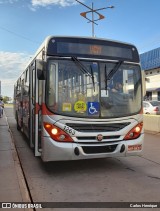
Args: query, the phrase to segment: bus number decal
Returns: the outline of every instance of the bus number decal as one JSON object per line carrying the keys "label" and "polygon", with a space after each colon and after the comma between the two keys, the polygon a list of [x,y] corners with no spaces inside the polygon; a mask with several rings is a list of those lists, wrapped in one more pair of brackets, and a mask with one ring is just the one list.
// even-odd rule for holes
{"label": "bus number decal", "polygon": [[75,130],[67,126],[64,126],[64,131],[72,135],[75,135]]}

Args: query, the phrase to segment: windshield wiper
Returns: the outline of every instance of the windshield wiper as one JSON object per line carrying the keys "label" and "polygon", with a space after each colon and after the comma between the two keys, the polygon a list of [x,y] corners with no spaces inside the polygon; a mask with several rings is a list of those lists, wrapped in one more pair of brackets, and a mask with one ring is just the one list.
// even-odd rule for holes
{"label": "windshield wiper", "polygon": [[93,85],[94,91],[95,93],[95,84],[93,71],[92,65],[90,65],[91,71],[91,77]]}
{"label": "windshield wiper", "polygon": [[107,70],[106,65],[105,63],[105,86],[106,94],[107,96],[108,85],[108,81],[107,76],[108,78],[107,74]]}
{"label": "windshield wiper", "polygon": [[121,65],[122,65],[123,61],[120,61],[117,63],[116,64],[112,70],[110,71],[108,75],[107,74],[107,69],[105,64],[105,88],[107,92],[108,89],[108,81],[110,81],[110,80],[113,76],[118,70]]}
{"label": "windshield wiper", "polygon": [[87,70],[85,66],[80,62],[78,58],[74,57],[71,57],[72,59],[83,73],[84,74],[85,74],[91,78],[92,80],[94,90],[95,92],[95,87],[94,76],[92,67],[90,64],[91,72],[91,73]]}
{"label": "windshield wiper", "polygon": [[120,61],[117,63],[116,64],[114,67],[109,73],[107,77],[107,80],[110,80],[117,71],[121,65],[122,65],[123,61]]}
{"label": "windshield wiper", "polygon": [[72,59],[76,64],[82,72],[88,76],[93,77],[91,75],[83,64],[75,57],[71,57]]}

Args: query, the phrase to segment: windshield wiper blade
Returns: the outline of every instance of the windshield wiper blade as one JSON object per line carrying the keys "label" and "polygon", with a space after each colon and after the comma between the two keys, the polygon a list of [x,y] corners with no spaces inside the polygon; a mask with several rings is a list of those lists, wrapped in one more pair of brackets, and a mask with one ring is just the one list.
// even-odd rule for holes
{"label": "windshield wiper blade", "polygon": [[91,71],[91,77],[93,85],[94,91],[95,93],[95,86],[94,75],[92,65],[90,65]]}
{"label": "windshield wiper blade", "polygon": [[113,76],[118,70],[121,65],[122,65],[123,61],[120,61],[117,63],[116,64],[112,70],[110,71],[108,75],[107,74],[107,69],[105,64],[105,87],[106,93],[107,95],[108,85],[108,81],[110,81],[110,80]]}
{"label": "windshield wiper blade", "polygon": [[107,76],[107,80],[110,80],[117,71],[121,65],[122,65],[123,61],[119,61],[109,73]]}
{"label": "windshield wiper blade", "polygon": [[107,93],[108,85],[108,81],[107,76],[108,78],[107,74],[107,70],[106,65],[105,63],[105,85],[106,95]]}
{"label": "windshield wiper blade", "polygon": [[88,75],[88,76],[92,77],[92,76],[88,71],[84,65],[75,57],[71,57],[72,59],[77,65],[83,73]]}
{"label": "windshield wiper blade", "polygon": [[94,87],[94,93],[95,91],[95,87],[94,76],[92,67],[90,64],[91,72],[91,73],[87,70],[85,66],[80,62],[78,58],[74,57],[71,57],[72,59],[77,65],[81,71],[92,79],[93,89]]}

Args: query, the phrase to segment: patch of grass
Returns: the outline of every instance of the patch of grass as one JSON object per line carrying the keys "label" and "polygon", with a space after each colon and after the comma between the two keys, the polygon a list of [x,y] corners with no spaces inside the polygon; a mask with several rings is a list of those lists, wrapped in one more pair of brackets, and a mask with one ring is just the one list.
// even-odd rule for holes
{"label": "patch of grass", "polygon": [[6,107],[8,107],[12,108],[13,106],[13,104],[4,104],[4,107],[8,108]]}

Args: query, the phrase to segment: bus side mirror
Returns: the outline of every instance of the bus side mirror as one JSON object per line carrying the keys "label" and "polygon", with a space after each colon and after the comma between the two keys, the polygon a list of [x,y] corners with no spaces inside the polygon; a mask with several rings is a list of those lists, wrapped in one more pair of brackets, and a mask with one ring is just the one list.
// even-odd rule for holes
{"label": "bus side mirror", "polygon": [[36,66],[37,74],[37,78],[40,80],[45,80],[46,78],[46,62],[45,62],[41,60],[36,60]]}

